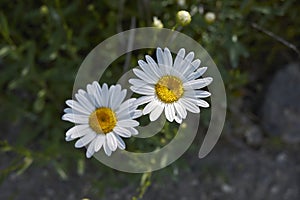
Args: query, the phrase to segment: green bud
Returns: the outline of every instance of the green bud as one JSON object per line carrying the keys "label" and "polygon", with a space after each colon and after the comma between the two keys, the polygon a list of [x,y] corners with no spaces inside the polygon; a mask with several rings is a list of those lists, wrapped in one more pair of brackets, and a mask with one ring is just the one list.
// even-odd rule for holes
{"label": "green bud", "polygon": [[48,7],[45,5],[44,5],[40,7],[40,13],[44,15],[47,15],[49,12]]}
{"label": "green bud", "polygon": [[91,11],[95,10],[95,6],[93,4],[89,4],[87,8],[90,12]]}

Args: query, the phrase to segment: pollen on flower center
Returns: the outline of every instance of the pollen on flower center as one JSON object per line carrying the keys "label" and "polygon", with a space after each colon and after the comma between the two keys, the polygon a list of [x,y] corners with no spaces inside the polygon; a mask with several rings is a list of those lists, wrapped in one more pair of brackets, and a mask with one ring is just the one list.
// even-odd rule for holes
{"label": "pollen on flower center", "polygon": [[166,75],[168,76],[163,76],[155,85],[155,89],[157,97],[163,102],[166,103],[171,103],[175,102],[182,96],[184,91],[182,81],[178,78],[174,76]]}
{"label": "pollen on flower center", "polygon": [[104,107],[99,107],[101,108],[97,108],[93,113],[92,112],[89,118],[89,124],[92,129],[97,133],[102,133],[106,134],[112,131],[116,124],[117,123],[117,119],[115,113],[110,108]]}

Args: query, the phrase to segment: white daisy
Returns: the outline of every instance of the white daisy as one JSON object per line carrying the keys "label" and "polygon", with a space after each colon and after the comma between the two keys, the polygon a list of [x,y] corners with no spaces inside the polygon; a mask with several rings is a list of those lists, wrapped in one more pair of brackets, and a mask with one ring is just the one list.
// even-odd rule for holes
{"label": "white daisy", "polygon": [[136,110],[137,107],[134,103],[136,99],[132,98],[123,102],[127,92],[126,89],[122,90],[120,85],[114,85],[108,88],[107,84],[103,84],[102,88],[96,81],[87,85],[87,92],[81,89],[75,94],[76,100],[67,100],[66,104],[71,108],[67,108],[63,111],[65,112],[61,119],[75,123],[77,124],[66,132],[66,141],[70,141],[79,138],[75,144],[75,148],[87,147],[86,156],[89,159],[94,153],[99,151],[103,147],[105,154],[110,156],[112,152],[119,148],[123,150],[125,149],[125,144],[120,136],[128,138],[139,133],[134,127],[138,126],[140,124],[135,119],[141,116],[142,114],[140,110]]}
{"label": "white daisy", "polygon": [[134,93],[145,95],[136,100],[135,104],[140,105],[148,103],[143,110],[143,115],[150,114],[150,120],[154,121],[159,118],[163,111],[164,110],[167,120],[171,122],[175,120],[178,123],[182,123],[182,120],[186,118],[188,110],[193,113],[199,113],[200,111],[199,107],[209,107],[209,104],[200,98],[205,98],[211,95],[208,91],[202,90],[198,90],[209,85],[214,80],[210,77],[200,78],[208,68],[204,67],[199,68],[201,61],[197,59],[193,61],[194,57],[194,52],[190,52],[185,57],[185,49],[180,49],[173,64],[172,56],[168,48],[164,48],[164,52],[161,48],[157,48],[156,54],[157,58],[157,63],[148,55],[145,56],[147,62],[139,59],[138,63],[141,69],[133,69],[134,74],[139,78],[137,79],[130,79],[129,81],[132,85],[130,88]]}

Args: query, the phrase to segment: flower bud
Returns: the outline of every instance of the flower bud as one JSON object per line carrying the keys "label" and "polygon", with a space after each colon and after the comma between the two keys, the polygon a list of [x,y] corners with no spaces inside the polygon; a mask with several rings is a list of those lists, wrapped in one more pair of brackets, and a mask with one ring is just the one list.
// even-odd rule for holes
{"label": "flower bud", "polygon": [[40,13],[44,15],[47,15],[49,12],[48,7],[46,5],[42,5],[40,8]]}
{"label": "flower bud", "polygon": [[176,13],[178,14],[176,16],[178,24],[179,24],[183,26],[184,26],[188,25],[191,21],[191,16],[189,12],[182,10]]}
{"label": "flower bud", "polygon": [[186,5],[186,0],[177,0],[177,4],[182,7]]}
{"label": "flower bud", "polygon": [[157,28],[163,28],[163,23],[161,22],[162,21],[157,18],[157,17],[153,17],[153,26]]}
{"label": "flower bud", "polygon": [[232,41],[235,42],[239,41],[238,40],[237,34],[236,36],[235,33],[232,37]]}
{"label": "flower bud", "polygon": [[89,11],[94,11],[95,10],[95,6],[93,4],[89,4],[87,8]]}
{"label": "flower bud", "polygon": [[213,23],[214,22],[216,18],[215,13],[211,12],[207,12],[204,17],[206,22],[209,23]]}

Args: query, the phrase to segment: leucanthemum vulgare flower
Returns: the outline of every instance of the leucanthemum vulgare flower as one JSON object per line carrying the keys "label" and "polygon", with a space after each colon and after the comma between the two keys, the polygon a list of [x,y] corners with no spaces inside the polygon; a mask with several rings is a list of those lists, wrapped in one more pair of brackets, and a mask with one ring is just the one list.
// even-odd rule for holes
{"label": "leucanthemum vulgare flower", "polygon": [[65,113],[62,117],[63,120],[69,121],[77,124],[66,132],[66,141],[70,141],[79,138],[75,144],[76,149],[87,146],[86,157],[90,158],[94,153],[99,151],[103,147],[105,153],[109,156],[118,148],[124,150],[125,148],[125,143],[121,137],[128,138],[133,135],[137,135],[138,131],[134,128],[140,124],[135,119],[141,116],[142,114],[140,110],[136,110],[137,107],[134,103],[136,99],[132,98],[124,101],[127,92],[125,88],[122,90],[120,85],[114,85],[108,88],[107,84],[103,84],[102,88],[96,81],[87,85],[87,92],[81,89],[75,95],[76,100],[67,100],[66,103],[70,108],[66,108],[64,111]]}
{"label": "leucanthemum vulgare flower", "polygon": [[205,98],[211,95],[209,92],[200,89],[209,85],[214,80],[210,77],[200,78],[208,68],[204,67],[199,68],[201,61],[197,59],[193,61],[194,57],[194,52],[190,52],[185,57],[185,49],[180,49],[173,63],[172,56],[168,48],[164,48],[164,52],[161,48],[157,48],[156,54],[157,58],[157,63],[148,55],[145,56],[147,62],[141,60],[137,61],[141,69],[133,69],[134,74],[139,78],[137,79],[130,79],[129,82],[133,85],[129,88],[134,92],[138,94],[144,95],[136,100],[136,105],[142,105],[147,103],[143,110],[143,115],[150,114],[150,121],[156,121],[162,113],[164,111],[167,120],[171,122],[175,120],[178,123],[182,123],[183,119],[185,119],[187,115],[187,111],[194,113],[200,113],[200,107],[209,107],[209,104],[200,98]]}

